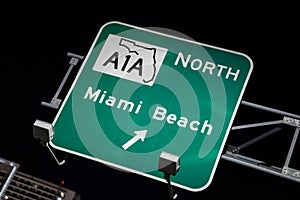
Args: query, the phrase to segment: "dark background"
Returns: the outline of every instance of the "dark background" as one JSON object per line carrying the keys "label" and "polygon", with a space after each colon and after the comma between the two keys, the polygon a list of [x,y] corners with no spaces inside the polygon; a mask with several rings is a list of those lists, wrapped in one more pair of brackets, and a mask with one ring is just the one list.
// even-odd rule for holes
{"label": "dark background", "polygon": [[[57,110],[41,107],[41,101],[50,102],[65,74],[69,66],[68,52],[86,56],[101,26],[110,21],[118,21],[141,27],[161,27],[180,32],[199,42],[247,54],[254,63],[253,71],[244,94],[243,100],[300,115],[298,92],[299,68],[298,58],[299,38],[298,23],[299,16],[296,5],[286,2],[260,4],[249,1],[228,2],[173,2],[167,3],[148,1],[141,1],[136,3],[104,2],[93,3],[83,2],[78,3],[72,2],[62,4],[36,3],[31,5],[27,2],[24,4],[14,3],[1,6],[1,58],[1,114],[0,157],[20,164],[20,171],[30,174],[57,184],[64,180],[65,186],[79,193],[83,200],[106,199],[168,199],[168,190],[166,184],[141,176],[116,170],[97,162],[69,155],[64,165],[58,166],[45,147],[32,137],[32,128],[36,118],[51,122]],[[201,199],[208,198],[231,199],[284,196],[288,199],[296,198],[300,193],[300,183],[221,159],[220,160],[213,181],[208,188],[200,192],[178,191],[179,199]],[[294,129],[271,136],[252,146],[247,152],[252,156],[275,164],[279,167],[283,166],[293,134]],[[233,125],[282,119],[282,116],[258,111],[241,105]],[[238,145],[254,137],[258,134],[264,133],[265,129],[261,128],[248,131],[231,131],[226,144]],[[297,142],[290,167],[300,170],[299,157],[299,142]],[[74,68],[72,75],[66,85],[68,88],[78,68]],[[65,154],[56,151],[58,159],[63,159]],[[65,90],[59,98],[64,98]]]}

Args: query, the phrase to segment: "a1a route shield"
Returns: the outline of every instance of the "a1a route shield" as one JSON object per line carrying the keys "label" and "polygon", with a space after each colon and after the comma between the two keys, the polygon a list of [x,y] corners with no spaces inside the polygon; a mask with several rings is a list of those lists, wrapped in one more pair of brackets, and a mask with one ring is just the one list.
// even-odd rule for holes
{"label": "a1a route shield", "polygon": [[176,175],[170,179],[173,185],[191,191],[200,191],[206,188],[211,182],[221,155],[224,145],[253,67],[251,59],[244,54],[221,48],[204,44],[163,33],[118,22],[111,22],[102,26],[52,124],[54,129],[54,136],[50,143],[52,147],[96,161],[123,170],[135,173],[161,181],[165,181],[163,173],[158,170],[159,157],[163,151],[178,156],[180,160],[180,168]]}

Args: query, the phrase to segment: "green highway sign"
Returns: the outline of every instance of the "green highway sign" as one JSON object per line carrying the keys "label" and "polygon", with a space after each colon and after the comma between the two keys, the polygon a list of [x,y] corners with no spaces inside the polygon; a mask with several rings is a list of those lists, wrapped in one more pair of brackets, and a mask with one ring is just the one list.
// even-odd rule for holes
{"label": "green highway sign", "polygon": [[162,33],[149,28],[142,28],[127,24],[113,21],[106,24],[101,27],[74,81],[53,122],[54,134],[50,144],[54,148],[99,162],[121,170],[131,172],[164,182],[164,175],[158,168],[159,159],[162,151],[180,157],[180,168],[175,176],[171,177],[171,183],[175,186],[195,192],[207,188],[211,182],[221,156],[222,151],[254,64],[249,57],[241,53],[197,42],[193,40]]}

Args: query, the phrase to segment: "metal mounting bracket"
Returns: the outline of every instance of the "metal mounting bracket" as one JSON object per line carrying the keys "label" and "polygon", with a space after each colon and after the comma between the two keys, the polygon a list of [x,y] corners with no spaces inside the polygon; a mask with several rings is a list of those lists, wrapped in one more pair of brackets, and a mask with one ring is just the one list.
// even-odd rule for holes
{"label": "metal mounting bracket", "polygon": [[85,57],[71,53],[70,54],[68,51],[67,56],[71,57],[71,58],[69,62],[70,65],[68,70],[65,75],[57,91],[53,97],[50,103],[46,102],[41,102],[41,105],[51,108],[56,109],[58,109],[60,105],[62,100],[58,98],[59,95],[66,81],[72,70],[74,66],[78,64],[78,61],[83,59]]}

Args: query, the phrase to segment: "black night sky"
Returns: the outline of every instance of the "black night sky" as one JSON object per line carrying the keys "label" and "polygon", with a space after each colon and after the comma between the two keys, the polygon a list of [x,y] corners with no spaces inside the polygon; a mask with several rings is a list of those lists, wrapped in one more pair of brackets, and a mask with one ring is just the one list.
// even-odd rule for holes
{"label": "black night sky", "polygon": [[[94,161],[72,155],[66,155],[62,152],[56,152],[59,159],[67,157],[64,165],[58,166],[45,147],[32,137],[32,128],[36,118],[51,122],[57,111],[41,106],[41,102],[51,100],[69,67],[68,52],[86,56],[101,26],[109,21],[118,21],[141,27],[152,27],[165,28],[183,33],[199,42],[243,53],[249,56],[253,62],[253,70],[244,94],[243,100],[290,113],[300,115],[298,95],[298,46],[299,40],[298,21],[299,17],[295,10],[296,6],[288,3],[264,4],[241,1],[237,3],[232,2],[194,3],[183,2],[165,6],[143,2],[133,4],[113,2],[102,3],[72,2],[65,5],[50,3],[3,5],[1,9],[1,38],[1,92],[2,118],[0,138],[0,157],[20,164],[19,170],[37,177],[59,184],[62,179],[66,182],[65,186],[79,193],[83,200],[106,199],[168,199],[168,191],[167,184],[138,175],[119,171]],[[222,159],[220,159],[215,175],[210,186],[201,192],[192,192],[178,189],[178,199],[200,199],[207,198],[232,199],[266,197],[272,198],[280,196],[292,199],[299,195],[300,182],[294,181]],[[284,165],[293,136],[294,128],[283,126],[284,131],[267,137],[242,151],[255,158],[280,167]],[[233,125],[280,120],[282,116],[240,105]],[[271,129],[263,127],[256,129],[230,131],[226,144],[238,146]],[[299,155],[299,141],[297,141],[289,167],[300,170]],[[69,87],[79,68],[75,68],[65,85]],[[63,88],[60,98],[64,98],[68,88]]]}

